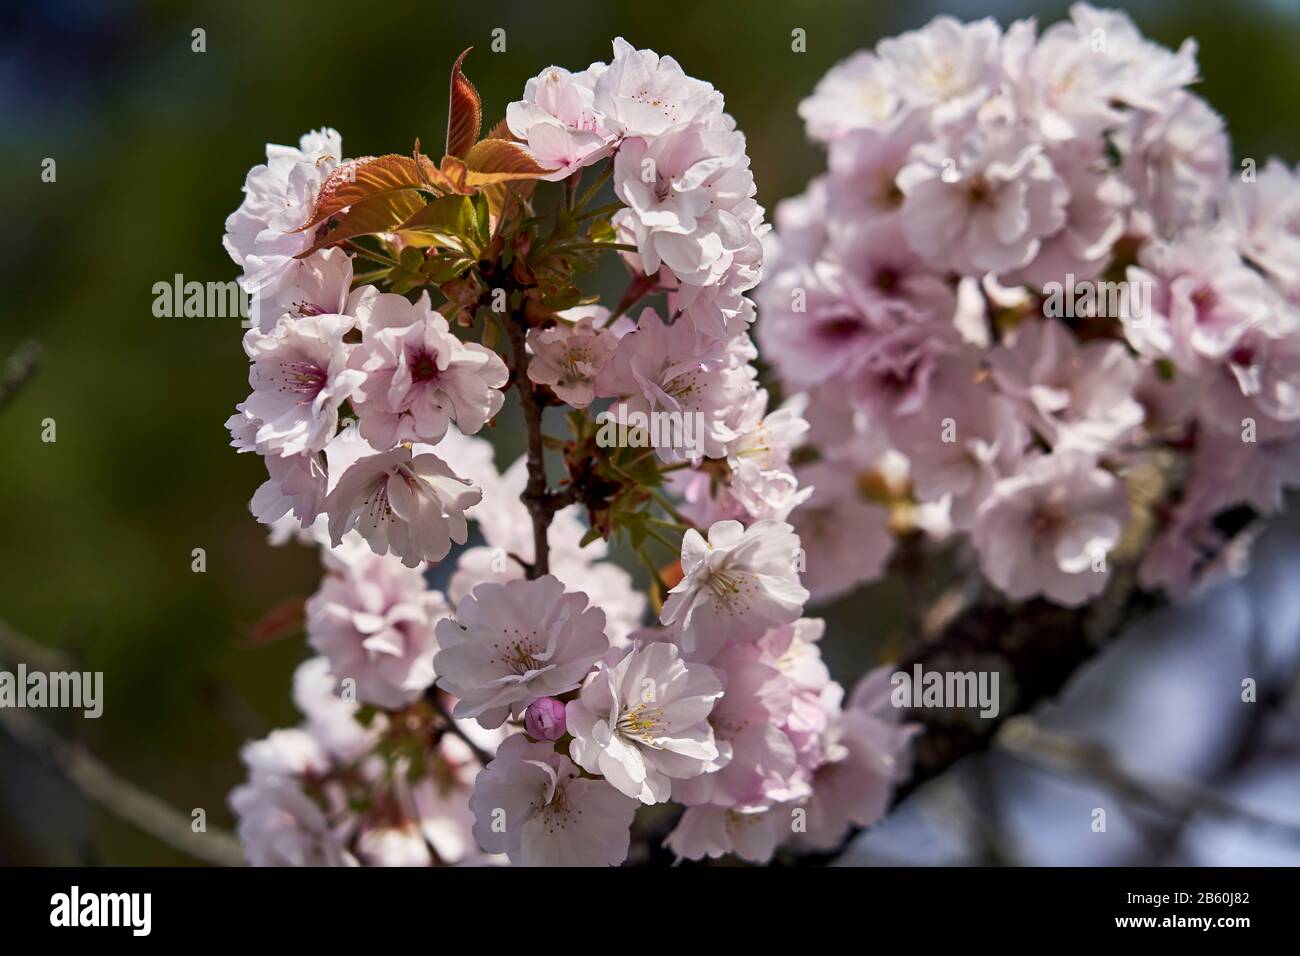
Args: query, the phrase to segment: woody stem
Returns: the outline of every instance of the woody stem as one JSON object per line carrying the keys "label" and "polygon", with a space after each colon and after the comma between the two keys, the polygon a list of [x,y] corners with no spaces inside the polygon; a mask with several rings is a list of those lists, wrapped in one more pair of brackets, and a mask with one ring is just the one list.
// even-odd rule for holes
{"label": "woody stem", "polygon": [[529,513],[533,525],[534,559],[526,569],[527,578],[533,579],[549,573],[549,555],[548,532],[553,515],[562,505],[560,499],[565,496],[550,494],[546,474],[542,425],[544,407],[540,401],[528,376],[529,357],[526,346],[526,321],[521,314],[514,314],[505,324],[513,355],[515,386],[519,395],[527,434],[527,482],[521,498]]}

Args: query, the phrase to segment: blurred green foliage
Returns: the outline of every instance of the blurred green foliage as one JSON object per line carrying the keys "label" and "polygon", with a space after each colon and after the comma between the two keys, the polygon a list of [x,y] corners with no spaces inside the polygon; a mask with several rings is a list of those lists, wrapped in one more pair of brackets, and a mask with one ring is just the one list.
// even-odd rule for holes
{"label": "blurred green foliage", "polygon": [[[224,217],[238,205],[243,177],[268,142],[289,143],[309,127],[336,126],[349,156],[408,150],[417,135],[436,152],[443,139],[449,66],[462,47],[475,45],[466,65],[493,124],[529,78],[552,62],[576,68],[607,57],[614,35],[670,55],[720,89],[749,142],[761,200],[770,208],[823,168],[823,156],[805,141],[795,106],[836,60],[946,9],[961,17],[1037,15],[1043,24],[1059,18],[1065,5],[850,2],[703,2],[337,3],[248,1],[210,4],[53,2],[6,14],[0,57],[0,206],[6,214],[0,357],[31,336],[45,345],[45,363],[21,394],[0,413],[0,498],[6,505],[0,537],[0,617],[31,637],[76,653],[85,668],[106,672],[106,708],[102,720],[58,719],[119,771],[183,809],[205,807],[212,825],[231,825],[224,796],[242,776],[236,749],[247,736],[297,721],[288,693],[291,669],[307,652],[299,636],[256,649],[248,645],[248,628],[283,598],[315,590],[320,566],[307,548],[269,548],[246,503],[263,476],[257,458],[230,450],[222,423],[248,390],[238,320],[154,318],[152,284],[173,277],[225,281],[237,271],[220,245]],[[1203,95],[1228,118],[1237,156],[1300,158],[1293,97],[1300,86],[1300,24],[1291,3],[1179,2],[1131,7],[1145,33],[1171,46],[1190,34],[1199,39]],[[0,737],[0,863],[180,863],[186,860],[81,801]],[[846,682],[871,663],[867,649],[903,616],[904,595],[881,585],[833,612],[827,657]],[[506,418],[498,428],[500,464],[519,452]],[[192,548],[207,549],[207,573],[191,572]],[[491,53],[491,30],[506,29],[507,52]],[[44,157],[57,160],[57,182],[39,180]],[[791,52],[791,29],[807,32],[807,53]],[[40,442],[41,421],[56,420],[57,443]],[[191,30],[206,30],[206,53],[191,52]]]}

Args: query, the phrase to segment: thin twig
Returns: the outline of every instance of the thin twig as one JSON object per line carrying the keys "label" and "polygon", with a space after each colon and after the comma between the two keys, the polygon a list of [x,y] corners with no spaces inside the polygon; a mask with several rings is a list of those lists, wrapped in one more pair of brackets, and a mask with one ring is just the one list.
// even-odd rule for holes
{"label": "thin twig", "polygon": [[362,257],[387,266],[391,268],[399,265],[398,261],[378,251],[370,249],[348,238],[342,242],[343,246]]}
{"label": "thin twig", "polygon": [[1123,768],[1104,747],[1088,741],[1044,728],[1027,715],[1015,718],[1007,723],[997,741],[999,747],[1021,761],[1088,781],[1099,781],[1115,793],[1184,822],[1189,809],[1197,808],[1222,817],[1243,820],[1255,826],[1270,829],[1292,841],[1300,841],[1300,827],[1232,801],[1216,791],[1192,782],[1173,780],[1152,781],[1139,778]]}
{"label": "thin twig", "polygon": [[639,274],[633,277],[615,309],[608,317],[603,324],[602,328],[609,328],[620,318],[627,313],[645,296],[657,290],[657,282],[655,278]]}
{"label": "thin twig", "polygon": [[468,746],[481,766],[486,766],[494,757],[479,746],[464,732],[439,698],[436,689],[430,688],[425,697],[436,712],[444,722],[445,729],[457,737]]}
{"label": "thin twig", "polygon": [[579,212],[585,211],[586,207],[596,196],[604,184],[612,175],[614,162],[612,157],[602,169],[596,178],[580,198],[574,208]]}

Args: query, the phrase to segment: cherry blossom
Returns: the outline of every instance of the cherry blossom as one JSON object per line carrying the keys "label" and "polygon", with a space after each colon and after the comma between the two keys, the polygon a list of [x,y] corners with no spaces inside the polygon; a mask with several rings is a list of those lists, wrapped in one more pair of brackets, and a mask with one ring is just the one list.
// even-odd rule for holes
{"label": "cherry blossom", "polygon": [[896,783],[907,775],[910,764],[909,744],[919,727],[899,722],[899,711],[891,705],[888,668],[878,668],[862,678],[843,710],[836,708],[818,744],[824,759],[813,775],[812,796],[805,805],[806,831],[798,839],[808,846],[825,849],[836,846],[852,825],[869,826],[883,815]]}
{"label": "cherry blossom", "polygon": [[808,135],[815,140],[833,140],[851,130],[876,128],[886,123],[898,111],[900,99],[897,79],[891,67],[873,52],[859,51],[834,67],[819,81],[812,95],[799,104],[798,111],[807,124]]}
{"label": "cherry blossom", "polygon": [[618,791],[649,805],[669,800],[673,780],[683,780],[706,772],[720,755],[707,717],[724,690],[716,672],[704,664],[684,662],[674,644],[660,641],[624,650],[621,658],[601,665],[584,685],[578,697],[566,705],[566,723],[571,734],[570,757],[587,772],[601,774]]}
{"label": "cherry blossom", "polygon": [[332,545],[338,547],[344,534],[355,528],[377,555],[392,553],[411,568],[423,561],[437,562],[447,555],[452,541],[463,544],[468,534],[464,510],[481,500],[481,490],[455,475],[447,464],[423,446],[400,446],[390,451],[362,457],[343,473],[325,501]]}
{"label": "cherry blossom", "polygon": [[1049,320],[1019,328],[1013,342],[991,350],[988,359],[1000,391],[1020,404],[1024,419],[1056,449],[1077,449],[1094,455],[1113,449],[1144,419],[1144,412],[1133,396],[1141,371],[1122,343],[1110,342],[1080,345],[1059,321]]}
{"label": "cherry blossom", "polygon": [[549,328],[528,330],[527,342],[534,355],[528,366],[529,379],[535,383],[550,386],[560,399],[576,408],[584,408],[592,402],[595,377],[608,363],[617,348],[618,340],[612,332],[603,328],[610,310],[599,306],[573,308],[557,315],[557,324]]}
{"label": "cherry blossom", "polygon": [[612,62],[597,76],[594,87],[594,103],[608,127],[627,137],[656,137],[676,127],[692,123],[721,122],[722,97],[710,84],[687,75],[674,59],[648,50],[637,50],[620,37],[614,40]]}
{"label": "cherry blossom", "polygon": [[1123,487],[1113,474],[1096,467],[1088,456],[1078,452],[1059,452],[1026,460],[1018,472],[997,482],[977,518],[973,537],[985,575],[1013,599],[1024,599],[1041,593],[1066,606],[1076,606],[1103,590],[1110,569],[1105,558],[1118,542],[1129,513]]}
{"label": "cherry blossom", "polygon": [[1001,30],[989,17],[966,25],[949,16],[938,16],[924,27],[880,42],[877,46],[877,54],[891,69],[894,87],[905,104],[933,110],[935,123],[949,123],[963,118],[980,105],[997,77],[997,54]]}
{"label": "cherry blossom", "polygon": [[630,828],[638,804],[605,781],[580,777],[574,763],[547,744],[528,743],[521,735],[509,736],[476,781],[470,806],[475,817],[474,834],[480,846],[489,852],[506,854],[512,862],[525,866],[617,866],[627,858]]}
{"label": "cherry blossom", "polygon": [[312,647],[327,658],[335,676],[353,679],[358,701],[391,709],[412,701],[434,682],[433,657],[437,648],[434,633],[436,621],[450,613],[441,594],[426,587],[421,568],[408,568],[395,558],[371,555],[344,574],[327,575],[318,592],[306,604],[308,640]]}
{"label": "cherry blossom", "polygon": [[709,528],[707,539],[693,528],[683,536],[681,560],[683,579],[670,591],[661,614],[662,623],[678,627],[687,652],[706,641],[711,645],[726,641],[757,639],[766,629],[796,620],[809,593],[799,583],[796,565],[801,554],[799,538],[787,522],[757,521],[746,528],[737,521],[720,521]]}
{"label": "cherry blossom", "polygon": [[615,133],[606,127],[603,115],[594,108],[594,87],[596,79],[605,69],[605,64],[598,64],[585,71],[576,74],[558,66],[551,66],[525,84],[523,99],[507,106],[506,120],[511,132],[527,143],[530,150],[542,164],[556,169],[546,179],[557,181],[566,177],[576,170],[592,164],[607,156],[615,144]]}
{"label": "cherry blossom", "polygon": [[455,716],[476,718],[484,727],[498,727],[511,713],[517,718],[537,698],[559,695],[576,688],[610,644],[604,632],[605,616],[601,609],[589,606],[586,594],[566,591],[558,579],[549,575],[538,579],[479,584],[472,595],[457,602],[455,618],[440,621],[437,626],[438,652],[433,662],[440,687],[458,698]]}
{"label": "cherry blossom", "polygon": [[730,853],[749,862],[762,864],[770,861],[778,844],[786,833],[781,832],[782,812],[772,810],[741,810],[703,805],[688,807],[664,844],[684,859],[719,858]]}
{"label": "cherry blossom", "polygon": [[447,321],[430,307],[427,295],[414,304],[401,296],[376,292],[371,286],[354,305],[363,340],[351,355],[350,365],[365,375],[355,391],[361,434],[379,448],[388,448],[402,441],[439,442],[453,420],[463,434],[474,434],[501,409],[505,398],[499,390],[509,378],[504,362],[492,351],[475,342],[462,342],[451,334]]}
{"label": "cherry blossom", "polygon": [[801,579],[814,604],[829,601],[841,596],[861,584],[881,576],[894,546],[894,539],[888,530],[889,513],[884,507],[864,501],[851,473],[830,462],[818,462],[797,471],[799,482],[812,489],[810,500],[796,509],[791,521],[807,553],[807,567]]}
{"label": "cherry blossom", "polygon": [[897,183],[903,193],[902,224],[909,244],[937,268],[975,274],[1006,272],[1027,265],[1038,253],[1043,240],[1064,226],[1069,192],[1040,145],[1032,141],[1022,129],[1006,123],[991,123],[914,148],[910,162],[899,173]]}
{"label": "cherry blossom", "polygon": [[312,244],[312,233],[295,231],[311,217],[317,192],[326,177],[342,160],[341,137],[332,129],[324,128],[302,135],[297,148],[270,144],[266,147],[267,163],[251,168],[245,182],[243,203],[227,218],[224,245],[233,260],[245,270],[240,283],[250,293],[270,292],[293,278],[297,268],[296,256]]}
{"label": "cherry blossom", "polygon": [[338,407],[351,396],[363,378],[362,373],[346,368],[347,356],[342,337],[352,328],[353,319],[340,315],[315,315],[296,319],[282,318],[269,334],[251,328],[245,338],[245,348],[252,362],[248,381],[253,391],[242,407],[244,415],[258,424],[254,440],[260,450],[285,455],[322,450],[338,428]]}

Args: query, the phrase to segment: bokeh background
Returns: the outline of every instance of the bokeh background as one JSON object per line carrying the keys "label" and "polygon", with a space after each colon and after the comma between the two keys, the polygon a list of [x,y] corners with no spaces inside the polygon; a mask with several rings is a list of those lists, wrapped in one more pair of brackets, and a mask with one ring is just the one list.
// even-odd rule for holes
{"label": "bokeh background", "polygon": [[[248,0],[203,4],[101,0],[6,2],[0,20],[0,265],[0,361],[33,338],[44,354],[36,374],[0,413],[0,622],[105,674],[105,715],[97,722],[48,711],[40,718],[85,744],[116,770],[185,812],[204,807],[213,826],[232,825],[224,797],[242,776],[236,750],[245,739],[297,721],[288,695],[291,668],[308,654],[300,635],[262,644],[251,639],[252,626],[286,598],[311,594],[321,574],[315,553],[299,547],[271,548],[246,506],[261,477],[259,461],[230,450],[222,423],[248,390],[238,319],[154,318],[152,285],[180,273],[188,280],[225,281],[237,272],[221,247],[222,221],[239,204],[242,179],[270,142],[291,143],[305,130],[329,124],[340,130],[349,156],[409,150],[413,138],[442,142],[449,66],[461,48],[477,46],[466,65],[493,123],[528,79],[553,62],[577,69],[607,56],[615,35],[677,57],[687,71],[715,83],[748,138],[761,201],[769,207],[800,190],[825,160],[804,138],[795,106],[829,67],[852,52],[944,12],[973,17],[1059,19],[1065,3],[724,0],[712,2],[334,2]],[[1237,157],[1299,159],[1300,0],[1135,2],[1125,4],[1146,34],[1172,47],[1189,35],[1200,40],[1201,93],[1227,117]],[[192,861],[91,805],[0,732],[0,864],[168,864]],[[838,677],[848,682],[869,665],[894,627],[903,597],[884,585],[832,610],[827,651]],[[518,454],[518,440],[500,427],[498,464]],[[492,29],[507,30],[507,52],[490,52]],[[791,30],[806,30],[807,52],[791,52]],[[191,30],[206,30],[206,53],[191,52]],[[206,549],[207,572],[191,571],[192,549]],[[42,160],[57,160],[57,181],[41,182]],[[56,421],[57,442],[40,441],[46,418]]]}

